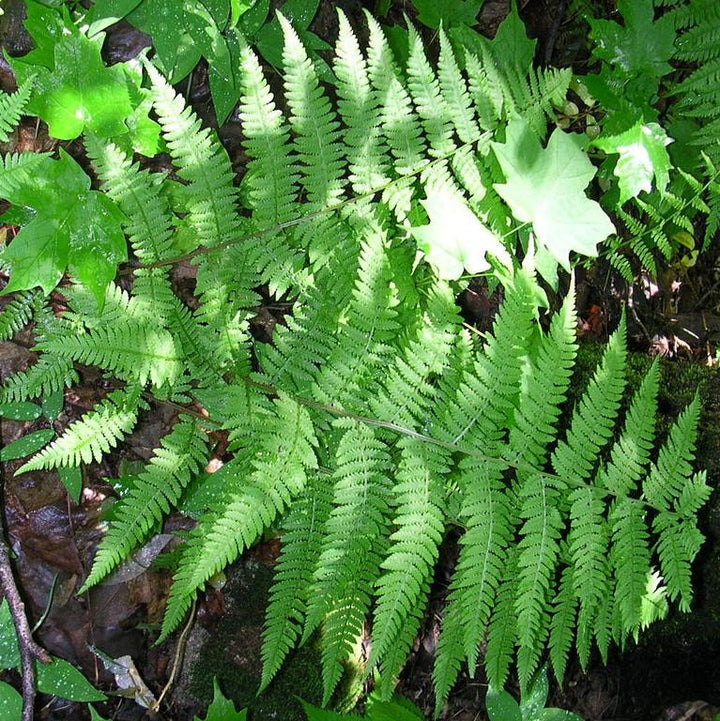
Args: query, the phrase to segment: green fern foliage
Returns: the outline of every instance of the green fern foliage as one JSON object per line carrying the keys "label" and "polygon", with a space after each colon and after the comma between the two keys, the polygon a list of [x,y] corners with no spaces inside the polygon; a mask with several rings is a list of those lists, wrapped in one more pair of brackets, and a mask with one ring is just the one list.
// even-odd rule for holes
{"label": "green fern foliage", "polygon": [[126,390],[114,392],[80,420],[70,426],[60,437],[22,466],[18,472],[23,473],[35,470],[74,466],[99,460],[127,434],[131,431],[135,424],[140,409],[148,406],[141,400],[139,387],[132,387]]}
{"label": "green fern foliage", "polygon": [[89,588],[111,572],[136,546],[144,541],[152,528],[177,505],[183,490],[202,467],[207,459],[205,434],[191,421],[184,421],[177,424],[170,434],[164,437],[154,456],[135,480],[129,493],[119,502],[115,516],[97,553],[91,573],[85,581],[84,588]]}
{"label": "green fern foliage", "polygon": [[[119,387],[21,470],[62,467],[97,460],[132,430],[147,401],[169,404],[180,416],[117,509],[84,588],[100,583],[177,508],[198,521],[183,540],[160,638],[180,627],[199,590],[267,533],[281,531],[282,549],[265,622],[262,687],[269,685],[291,649],[317,633],[323,647],[324,701],[332,699],[347,660],[370,631],[368,675],[377,673],[380,695],[389,697],[423,623],[443,542],[459,535],[459,557],[450,579],[434,671],[439,713],[465,662],[472,673],[481,661],[493,685],[501,687],[514,664],[525,687],[548,656],[559,678],[575,652],[583,665],[596,645],[605,657],[611,643],[624,644],[672,602],[688,609],[692,596],[689,569],[702,541],[695,519],[709,493],[703,473],[693,473],[692,461],[699,408],[691,403],[656,453],[657,364],[624,410],[626,352],[624,320],[613,335],[593,380],[573,409],[566,401],[577,349],[574,289],[554,314],[536,277],[532,244],[492,186],[502,181],[487,139],[518,113],[540,137],[568,89],[571,73],[530,68],[533,43],[515,30],[521,50],[510,59],[485,39],[460,54],[440,30],[438,64],[430,63],[418,33],[410,29],[408,62],[400,67],[379,24],[369,16],[369,46],[364,51],[342,13],[330,81],[324,82],[291,25],[280,17],[284,41],[282,93],[275,95],[252,48],[239,42],[238,78],[246,173],[237,188],[229,157],[218,141],[149,63],[145,65],[174,173],[143,171],[120,149],[88,137],[86,147],[103,190],[119,207],[133,257],[99,307],[86,287],[62,288],[68,307],[60,316],[21,295],[11,302],[6,328],[18,327],[34,312],[39,362],[7,380],[2,400],[23,400],[77,382],[75,363],[97,367]],[[503,300],[490,331],[479,336],[465,329],[456,298],[464,286],[421,259],[418,227],[446,253],[448,240],[464,243],[455,260],[493,276]],[[260,292],[283,310],[269,344],[256,338]],[[34,161],[23,155],[5,157],[0,191],[32,173]],[[433,219],[433,199],[451,197],[470,227],[445,233],[453,218]],[[223,464],[214,474],[205,470],[217,429],[223,430]],[[643,210],[659,228],[678,210],[668,192],[666,206]],[[195,285],[179,294],[172,266],[180,263]],[[523,265],[513,257],[516,229],[527,242]],[[490,254],[473,242],[483,229],[496,240]],[[681,208],[696,207],[680,192]]]}
{"label": "green fern foliage", "polygon": [[30,98],[33,84],[33,78],[31,77],[21,84],[15,92],[11,94],[0,93],[0,142],[7,142],[11,133],[17,125]]}

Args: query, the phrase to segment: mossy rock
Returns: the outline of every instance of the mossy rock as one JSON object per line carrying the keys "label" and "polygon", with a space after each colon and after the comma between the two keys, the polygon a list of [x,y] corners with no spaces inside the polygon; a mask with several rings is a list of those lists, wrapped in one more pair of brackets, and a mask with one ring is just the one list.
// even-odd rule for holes
{"label": "mossy rock", "polygon": [[262,665],[260,653],[264,618],[273,571],[250,554],[244,558],[228,571],[228,583],[224,590],[227,611],[202,649],[192,671],[191,693],[205,705],[211,701],[213,692],[213,678],[217,677],[223,693],[234,702],[238,709],[249,708],[251,721],[307,721],[298,697],[318,705],[322,698],[321,660],[316,645],[309,644],[291,654],[267,690],[258,696]]}

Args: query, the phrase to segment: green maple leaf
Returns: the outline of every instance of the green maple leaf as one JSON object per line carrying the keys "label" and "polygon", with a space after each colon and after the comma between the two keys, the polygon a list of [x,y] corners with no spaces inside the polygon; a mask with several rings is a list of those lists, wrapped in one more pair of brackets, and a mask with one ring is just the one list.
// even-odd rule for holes
{"label": "green maple leaf", "polygon": [[590,20],[591,34],[596,43],[594,55],[621,70],[628,75],[646,75],[657,79],[673,70],[668,61],[673,56],[675,33],[672,16],[666,15],[654,21],[654,0],[619,0],[618,9],[624,20],[624,26],[609,20]]}
{"label": "green maple leaf", "polygon": [[570,270],[569,253],[575,251],[588,256],[597,256],[597,245],[615,231],[613,224],[598,203],[586,197],[584,190],[597,172],[572,135],[557,129],[553,132],[545,150],[523,119],[514,119],[508,124],[505,143],[492,142],[492,147],[508,182],[495,185],[495,189],[508,204],[517,220],[524,223],[531,223],[537,240],[565,269]]}
{"label": "green maple leaf", "polygon": [[21,81],[30,75],[35,75],[34,91],[27,109],[48,123],[50,134],[55,138],[68,140],[76,138],[87,129],[107,138],[128,133],[128,128],[123,122],[134,110],[131,104],[124,69],[119,65],[106,67],[101,57],[101,42],[92,41],[73,28],[68,35],[63,36],[54,46],[54,62],[52,68],[30,64],[24,58],[12,61],[15,71]]}
{"label": "green maple leaf", "polygon": [[469,26],[475,25],[477,15],[483,3],[481,0],[414,0],[414,4],[419,13],[418,20],[429,27],[437,29],[441,23],[447,28],[453,26],[463,24]]}
{"label": "green maple leaf", "polygon": [[72,158],[61,149],[59,161],[46,156],[32,162],[32,173],[25,172],[23,166],[0,168],[0,196],[30,212],[30,219],[1,255],[11,266],[10,280],[2,293],[41,287],[46,294],[53,290],[69,267],[71,274],[90,289],[101,304],[107,286],[115,276],[117,264],[127,259],[127,247],[121,224],[124,217],[115,204],[104,194],[90,189],[90,179]]}
{"label": "green maple leaf", "polygon": [[428,190],[428,198],[421,201],[426,210],[430,220],[430,224],[412,228],[411,233],[416,239],[418,247],[441,279],[454,280],[460,278],[464,270],[473,275],[489,270],[491,266],[486,257],[489,252],[510,268],[512,265],[509,255],[501,242],[489,229],[485,227],[465,203],[460,196],[442,188]]}
{"label": "green maple leaf", "polygon": [[621,205],[630,198],[638,196],[641,191],[651,192],[653,177],[659,192],[664,192],[669,181],[669,173],[671,162],[666,148],[672,141],[661,126],[655,123],[646,123],[638,122],[632,128],[618,135],[597,138],[592,144],[609,154],[619,154],[614,173],[618,178]]}

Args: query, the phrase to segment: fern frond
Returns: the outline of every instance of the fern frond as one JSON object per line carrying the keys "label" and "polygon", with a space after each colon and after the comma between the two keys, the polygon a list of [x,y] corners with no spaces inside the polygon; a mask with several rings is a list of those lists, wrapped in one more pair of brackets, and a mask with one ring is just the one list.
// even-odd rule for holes
{"label": "fern frond", "polygon": [[21,186],[33,187],[32,182],[38,172],[38,168],[44,164],[49,154],[43,153],[24,152],[22,153],[7,153],[2,159],[2,166],[0,166],[0,197],[6,198],[11,196],[14,190]]}
{"label": "fern frond", "polygon": [[229,483],[237,483],[236,489],[220,508],[210,510],[191,533],[183,550],[170,594],[160,640],[166,637],[179,625],[190,606],[195,593],[214,575],[234,560],[255,541],[305,486],[307,472],[318,466],[314,448],[317,444],[313,424],[305,409],[284,395],[279,395],[270,407],[253,419],[258,430],[255,438],[256,450],[251,468],[241,455],[220,469],[229,476]]}
{"label": "fern frond", "polygon": [[91,572],[85,582],[82,591],[86,590],[103,579],[138,545],[144,542],[152,528],[177,505],[182,492],[193,476],[207,462],[206,436],[193,421],[181,421],[161,441],[161,445],[145,468],[136,478],[129,492],[115,506],[113,519],[96,555]]}
{"label": "fern frond", "polygon": [[699,416],[699,400],[696,393],[694,400],[683,412],[671,429],[669,437],[661,449],[658,459],[643,483],[643,493],[648,502],[659,509],[669,509],[676,503],[692,474],[691,462],[695,446]]}
{"label": "fern frond", "polygon": [[30,77],[19,85],[16,91],[12,94],[0,93],[0,142],[7,142],[11,133],[17,125],[30,98],[34,82],[34,78]]}
{"label": "fern frond", "polygon": [[460,70],[452,47],[443,28],[439,31],[440,51],[438,61],[438,77],[441,93],[448,109],[449,115],[459,140],[463,143],[474,143],[480,138],[480,128],[476,120],[471,98],[464,78]]}
{"label": "fern frond", "polygon": [[[449,453],[415,439],[404,438],[398,444],[401,452],[394,489],[396,508],[393,524],[397,528],[390,537],[391,547],[382,565],[384,571],[377,582],[377,596],[372,635],[373,641],[369,667],[380,664],[385,696],[391,693],[397,675],[418,630],[440,544],[444,533],[443,477],[448,471]],[[400,658],[400,665],[389,662],[388,654],[392,649],[394,660]]]}
{"label": "fern frond", "polygon": [[555,450],[552,457],[552,465],[558,475],[564,478],[586,481],[590,476],[595,462],[601,451],[612,436],[620,404],[626,384],[625,369],[627,353],[625,316],[623,315],[620,324],[609,340],[603,359],[572,418],[572,422],[566,438]]}
{"label": "fern frond", "polygon": [[649,461],[654,436],[657,407],[657,395],[659,387],[659,367],[657,359],[647,373],[634,397],[627,415],[623,431],[620,437],[613,446],[607,466],[598,473],[596,484],[604,486],[609,492],[619,498],[625,497],[635,493]]}
{"label": "fern frond", "polygon": [[538,474],[527,479],[520,490],[520,517],[524,522],[520,532],[521,538],[519,543],[517,595],[515,606],[517,614],[518,672],[522,686],[526,686],[537,668],[545,639],[549,630],[549,603],[553,596],[555,570],[559,553],[559,542],[563,529],[563,519],[558,509],[561,487],[545,476]]}
{"label": "fern frond", "polygon": [[615,589],[615,601],[618,611],[623,636],[635,631],[640,626],[641,620],[642,601],[646,591],[651,560],[648,532],[645,519],[646,510],[643,504],[633,499],[626,498],[619,501],[611,511],[610,520],[612,527],[612,544],[610,554],[610,560],[614,570],[616,582]]}
{"label": "fern frond", "polygon": [[437,282],[429,291],[426,312],[413,337],[406,344],[402,354],[397,354],[395,364],[390,368],[385,378],[383,391],[377,396],[370,399],[370,408],[374,417],[409,427],[421,426],[430,414],[430,409],[435,393],[435,386],[428,381],[431,377],[441,375],[450,356],[455,332],[459,324],[458,310],[448,284]]}
{"label": "fern frond", "polygon": [[254,217],[260,228],[268,228],[291,219],[295,213],[297,194],[297,170],[289,151],[289,132],[281,111],[277,108],[257,57],[246,43],[241,50],[240,57],[241,81],[243,90],[238,113],[243,124],[244,138],[244,147],[250,159],[242,185],[247,188],[248,205],[254,210]]}
{"label": "fern frond", "polygon": [[419,120],[413,110],[411,100],[405,87],[398,77],[391,51],[382,29],[376,20],[366,11],[370,34],[367,62],[370,81],[377,94],[381,111],[381,124],[394,160],[395,171],[401,176],[415,172],[427,163],[426,157],[426,146]]}
{"label": "fern frond", "polygon": [[357,278],[350,305],[341,319],[337,343],[328,357],[317,379],[316,397],[323,402],[336,404],[348,410],[359,412],[364,410],[369,389],[393,354],[392,342],[396,339],[399,329],[394,308],[398,304],[397,293],[392,282],[392,271],[385,247],[386,233],[374,218],[368,217],[364,228],[357,227],[358,233],[362,239]]}
{"label": "fern frond", "polygon": [[112,393],[78,421],[72,424],[62,435],[20,468],[16,473],[23,473],[34,470],[73,466],[98,461],[126,435],[132,430],[137,420],[139,411],[148,406],[141,400],[139,387],[135,387]]}
{"label": "fern frond", "polygon": [[181,189],[180,196],[187,213],[186,220],[195,235],[197,245],[211,246],[226,242],[239,236],[239,217],[236,204],[237,195],[233,182],[234,174],[226,151],[208,129],[201,129],[201,122],[157,70],[149,63],[145,61],[145,68],[151,80],[154,106],[167,143],[177,168],[178,175],[190,184]]}
{"label": "fern frond", "polygon": [[138,163],[134,163],[115,145],[89,133],[85,139],[85,146],[108,196],[116,202],[126,217],[124,228],[134,252],[142,263],[148,264],[172,257],[178,253],[174,245],[171,215],[166,198],[162,194],[162,175],[150,173],[146,170],[141,171]]}
{"label": "fern frond", "polygon": [[578,649],[581,665],[586,666],[590,650],[590,642],[593,636],[593,623],[598,609],[611,584],[607,562],[610,540],[610,530],[605,515],[606,509],[604,489],[591,486],[574,489],[570,495],[570,532],[568,537],[569,555],[572,562],[574,591],[580,605],[578,616]]}
{"label": "fern frond", "polygon": [[492,618],[488,627],[487,643],[484,661],[485,670],[490,683],[499,688],[503,687],[507,679],[510,665],[514,655],[517,630],[516,625],[516,614],[515,603],[517,591],[517,548],[513,547],[508,554],[503,580],[497,592]]}
{"label": "fern frond", "polygon": [[143,385],[149,380],[156,386],[171,383],[181,374],[182,357],[171,334],[147,320],[142,321],[129,317],[124,322],[95,328],[82,335],[71,337],[50,337],[38,344],[37,348],[47,353],[91,365],[96,365],[114,372],[123,378]]}
{"label": "fern frond", "polygon": [[547,457],[550,447],[556,436],[555,425],[560,414],[559,406],[564,401],[571,374],[571,369],[577,350],[575,331],[577,323],[574,307],[574,292],[570,291],[559,313],[554,316],[549,334],[541,340],[535,359],[526,364],[521,384],[521,392],[509,437],[508,460],[521,463],[534,468],[541,468]]}
{"label": "fern frond", "polygon": [[307,488],[294,502],[282,526],[282,551],[278,561],[266,613],[262,651],[263,667],[260,691],[266,688],[279,669],[287,654],[300,638],[310,596],[308,589],[312,587],[314,574],[322,549],[323,529],[330,513],[332,502],[328,478],[319,472],[309,476]]}
{"label": "fern frond", "polygon": [[371,87],[366,62],[362,54],[356,37],[344,13],[338,7],[339,23],[339,35],[335,50],[335,61],[333,68],[337,79],[338,109],[347,129],[344,134],[349,172],[349,179],[354,192],[358,195],[367,193],[388,183],[390,179],[386,146],[380,130],[378,116],[378,99],[376,91]]}
{"label": "fern frond", "polygon": [[324,207],[336,203],[343,190],[344,165],[342,147],[339,141],[339,124],[328,98],[320,85],[314,66],[297,34],[288,21],[278,12],[284,39],[283,64],[285,71],[285,95],[290,111],[289,120],[294,132],[294,142],[300,164],[302,183],[311,206]]}
{"label": "fern frond", "polygon": [[[454,573],[448,605],[448,613],[453,613],[453,607],[457,605],[455,619],[462,631],[464,655],[468,658],[468,668],[474,670],[485,629],[489,621],[504,570],[507,550],[514,535],[514,526],[510,503],[502,478],[502,467],[496,464],[490,464],[472,459],[464,459],[461,465],[460,487],[464,490],[461,513],[461,517],[466,523],[467,529],[461,540],[460,558]],[[455,632],[443,624],[442,634]]]}
{"label": "fern frond", "polygon": [[573,638],[577,608],[577,601],[572,567],[564,567],[557,594],[553,602],[552,615],[550,623],[549,646],[549,654],[552,667],[558,682],[562,685]]}
{"label": "fern frond", "polygon": [[452,152],[456,144],[452,141],[453,129],[449,110],[441,93],[439,84],[434,70],[428,61],[423,48],[422,40],[413,25],[409,23],[409,55],[407,63],[407,84],[417,112],[422,122],[429,144],[429,153],[437,158]]}
{"label": "fern frond", "polygon": [[337,446],[333,508],[325,528],[322,550],[315,573],[315,582],[311,588],[303,637],[307,638],[322,622],[323,649],[322,654],[324,700],[328,701],[342,674],[341,661],[347,658],[361,633],[371,600],[370,591],[378,575],[383,551],[387,545],[386,532],[388,525],[388,498],[391,488],[387,474],[390,464],[390,457],[384,444],[376,438],[373,430],[358,423],[336,422],[338,428],[347,427]]}
{"label": "fern frond", "polygon": [[9,340],[30,321],[34,314],[39,295],[33,292],[26,291],[17,293],[3,308],[0,314],[0,341]]}
{"label": "fern frond", "polygon": [[43,354],[35,364],[26,370],[12,375],[4,383],[3,387],[0,391],[0,399],[4,402],[18,402],[58,392],[77,383],[79,378],[71,359],[61,357],[51,354]]}

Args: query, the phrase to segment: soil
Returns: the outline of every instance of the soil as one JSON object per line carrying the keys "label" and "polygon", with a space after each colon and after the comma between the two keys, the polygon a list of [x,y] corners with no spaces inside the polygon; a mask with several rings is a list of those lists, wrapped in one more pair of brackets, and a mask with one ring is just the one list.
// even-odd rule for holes
{"label": "soil", "polygon": [[[32,624],[46,614],[36,638],[52,653],[72,662],[100,687],[113,688],[113,676],[91,649],[98,648],[111,657],[131,656],[140,676],[157,697],[174,670],[177,678],[159,717],[132,700],[118,697],[99,707],[104,716],[122,721],[163,718],[181,721],[203,713],[212,695],[212,676],[219,675],[228,694],[241,706],[253,708],[255,721],[304,719],[293,699],[295,692],[312,702],[321,698],[317,651],[312,643],[295,655],[268,692],[256,698],[260,664],[259,650],[263,608],[277,550],[277,540],[266,541],[228,570],[224,587],[210,590],[198,600],[196,624],[188,635],[179,667],[176,642],[153,646],[172,574],[162,565],[126,564],[119,573],[81,598],[75,595],[102,536],[102,520],[123,488],[110,480],[126,476],[137,462],[145,460],[176,419],[176,411],[156,403],[120,451],[84,468],[83,492],[77,504],[71,500],[56,473],[44,472],[13,477],[21,462],[9,462],[3,467],[5,515],[18,574]],[[715,241],[695,267],[666,264],[657,280],[644,276],[629,285],[602,261],[578,272],[578,305],[584,350],[573,388],[582,389],[609,331],[617,325],[622,304],[632,300],[628,323],[636,374],[648,366],[652,355],[663,355],[661,409],[668,424],[699,385],[703,400],[702,430],[698,450],[698,465],[707,468],[710,485],[720,489],[720,385],[715,358],[720,331],[720,245]],[[701,520],[708,540],[696,565],[697,601],[690,614],[674,613],[621,652],[614,651],[607,668],[595,657],[586,671],[572,665],[562,688],[552,686],[551,704],[576,711],[589,721],[708,721],[715,718],[720,702],[720,497],[716,491]],[[433,707],[431,673],[439,613],[457,551],[452,537],[444,544],[425,625],[401,679],[400,689],[430,715]],[[586,45],[579,30],[567,20],[567,1],[527,0],[519,4],[532,35],[539,39],[538,60],[566,64],[583,64]],[[59,432],[107,394],[107,383],[92,368],[80,368],[81,384],[65,394],[63,409],[52,425]],[[485,680],[480,673],[477,678],[462,676],[441,717],[447,721],[479,721],[484,718]],[[499,299],[473,280],[457,299],[466,320],[482,331],[490,327]],[[21,55],[32,47],[22,26],[23,2],[7,0],[0,24],[0,41],[9,55]],[[147,37],[123,21],[109,28],[104,50],[109,63],[125,60],[150,43]],[[0,378],[4,378],[34,362],[32,328],[26,328],[10,342],[0,344]],[[340,4],[353,23],[361,25],[362,2],[352,0],[336,3],[323,0],[312,30],[332,43],[337,29],[335,6]],[[201,66],[193,75],[187,96],[201,117],[215,127],[205,69]],[[42,125],[26,120],[16,135],[12,149],[52,150],[55,146]],[[89,719],[86,706],[44,697],[37,719]],[[239,123],[232,118],[218,131],[240,173],[244,164]],[[480,16],[480,30],[492,36],[508,9],[508,0],[487,0]],[[3,421],[0,430],[3,444],[47,425],[49,421]],[[176,534],[192,522],[173,514],[153,543],[172,552]],[[278,314],[262,307],[253,326],[256,337],[269,341]],[[413,4],[397,0],[390,5],[388,21],[403,23],[403,11],[413,16]],[[15,84],[9,66],[0,56],[0,87],[9,92]],[[178,287],[192,289],[192,269],[176,269]],[[345,691],[349,694],[358,681],[350,676]]]}

